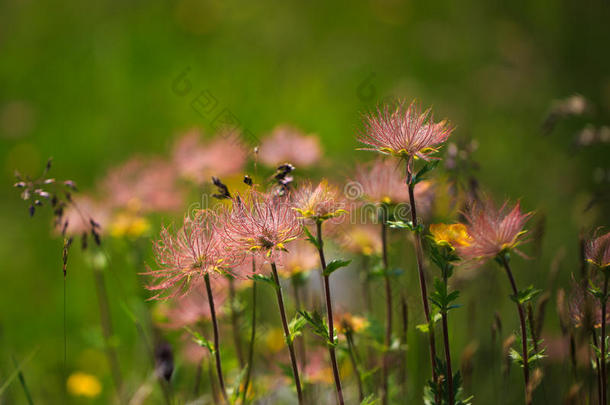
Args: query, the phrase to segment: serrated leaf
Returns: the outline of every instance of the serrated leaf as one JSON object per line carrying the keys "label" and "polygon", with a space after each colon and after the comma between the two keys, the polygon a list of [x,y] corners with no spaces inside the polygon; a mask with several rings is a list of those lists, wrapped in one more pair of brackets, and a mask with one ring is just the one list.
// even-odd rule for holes
{"label": "serrated leaf", "polygon": [[328,276],[340,268],[348,266],[351,262],[351,260],[347,260],[335,259],[328,263],[327,265],[323,272],[323,275]]}
{"label": "serrated leaf", "polygon": [[290,321],[289,325],[289,329],[291,342],[294,341],[295,337],[301,335],[301,333],[302,329],[306,326],[307,322],[307,321],[304,317],[299,314],[298,314]]}
{"label": "serrated leaf", "polygon": [[280,287],[271,276],[267,276],[262,274],[254,274],[248,277],[248,278],[256,282],[257,281],[269,284],[270,285],[274,288],[277,289]]}
{"label": "serrated leaf", "polygon": [[371,394],[366,397],[360,402],[360,405],[374,405],[379,404],[379,399],[373,394]]}
{"label": "serrated leaf", "polygon": [[202,336],[199,332],[195,331],[189,327],[185,325],[184,330],[186,331],[191,335],[193,342],[194,342],[201,347],[207,348],[212,354],[216,351],[215,350],[214,344]]}
{"label": "serrated leaf", "polygon": [[531,301],[540,294],[543,290],[534,288],[532,284],[522,291],[518,291],[516,295],[511,295],[510,298],[515,302],[521,304]]}
{"label": "serrated leaf", "polygon": [[316,237],[315,238],[306,226],[303,226],[303,230],[306,235],[308,241],[314,245],[317,249],[320,249],[320,246],[318,241]]}
{"label": "serrated leaf", "polygon": [[412,178],[412,185],[414,186],[418,183],[424,180],[426,174],[434,169],[438,165],[440,161],[438,160],[432,160],[434,161],[426,162],[420,169]]}

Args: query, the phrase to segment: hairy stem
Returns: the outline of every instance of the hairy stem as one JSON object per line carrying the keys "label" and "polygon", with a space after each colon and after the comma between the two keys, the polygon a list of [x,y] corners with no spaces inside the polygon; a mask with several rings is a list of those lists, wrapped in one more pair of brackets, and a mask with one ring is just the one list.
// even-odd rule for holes
{"label": "hairy stem", "polygon": [[[520,303],[517,303],[518,313],[519,313],[520,323],[522,338],[522,350],[523,368],[525,387],[526,403],[530,403],[529,402],[527,391],[529,386],[529,367],[528,360],[527,337],[527,333],[525,316],[524,312],[523,307]],[[508,261],[505,256],[502,256],[502,261],[511,285],[512,290],[514,295],[517,296],[518,290],[513,276]]]}
{"label": "hairy stem", "polygon": [[215,359],[217,375],[219,383],[221,394],[228,405],[230,403],[226,392],[222,369],[219,342],[218,322],[217,321],[213,297],[209,276],[208,274],[205,274],[204,277],[211,315],[213,328],[214,350]]}
{"label": "hairy stem", "polygon": [[329,277],[328,275],[324,275],[326,268],[326,262],[323,249],[322,226],[322,222],[318,221],[316,223],[318,248],[324,281],[324,288],[328,322],[328,327],[329,351],[335,385],[338,401],[340,405],[344,404],[342,389],[341,384],[338,367],[336,359],[334,336],[334,330],[332,306]]}
{"label": "hairy stem", "polygon": [[288,346],[296,389],[299,405],[304,403],[302,390],[299,375],[297,362],[292,339],[288,325],[285,310],[284,303],[280,281],[275,263],[273,261],[271,264],[273,278],[276,284],[276,292],[279,309],[286,342]]}
{"label": "hairy stem", "polygon": [[[430,324],[431,319],[428,301],[427,289],[423,261],[423,252],[420,232],[414,231],[414,239],[418,271],[422,300],[426,321]],[[411,215],[411,219],[413,227],[417,227],[418,223],[415,200],[414,193],[414,189],[415,185],[413,184],[411,171],[407,169],[407,182],[409,194]],[[431,360],[432,374],[433,381],[437,382],[436,365],[436,353],[434,328],[432,324],[428,334],[429,338],[430,356]]]}

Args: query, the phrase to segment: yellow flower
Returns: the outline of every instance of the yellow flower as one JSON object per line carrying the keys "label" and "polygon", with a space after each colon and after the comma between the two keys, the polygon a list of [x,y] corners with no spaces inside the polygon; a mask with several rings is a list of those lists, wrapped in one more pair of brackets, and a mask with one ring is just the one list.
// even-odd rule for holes
{"label": "yellow flower", "polygon": [[268,349],[273,353],[277,353],[285,347],[285,340],[284,335],[282,330],[278,328],[275,328],[268,331],[265,338],[265,342]]}
{"label": "yellow flower", "polygon": [[464,224],[457,223],[455,224],[434,224],[430,225],[430,232],[434,241],[440,245],[446,245],[453,248],[457,246],[466,246],[470,245],[470,237]]}
{"label": "yellow flower", "polygon": [[113,237],[122,237],[127,236],[131,238],[136,238],[142,236],[148,232],[150,228],[150,224],[146,218],[130,212],[124,212],[116,215],[111,224],[110,225],[110,232]]}
{"label": "yellow flower", "polygon": [[95,398],[100,394],[102,389],[101,384],[95,376],[88,374],[80,372],[75,372],[68,377],[67,384],[67,388],[70,393],[75,396],[82,396],[91,398]]}
{"label": "yellow flower", "polygon": [[351,332],[358,333],[365,329],[369,326],[369,322],[366,318],[359,316],[350,314],[345,312],[339,321],[337,330],[341,333]]}

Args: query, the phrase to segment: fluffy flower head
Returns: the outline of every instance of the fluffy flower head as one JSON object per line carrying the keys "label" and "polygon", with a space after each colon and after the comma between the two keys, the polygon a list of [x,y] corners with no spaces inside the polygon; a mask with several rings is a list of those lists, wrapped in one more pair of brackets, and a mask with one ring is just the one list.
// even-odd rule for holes
{"label": "fluffy flower head", "polygon": [[396,163],[386,159],[380,158],[367,165],[359,165],[356,170],[355,181],[362,186],[363,196],[368,200],[375,203],[395,204],[409,201],[408,189],[405,184],[405,177],[397,169]]}
{"label": "fluffy flower head", "polygon": [[415,159],[432,160],[432,156],[448,138],[454,128],[445,121],[435,123],[430,109],[422,112],[420,106],[414,102],[407,105],[405,101],[401,101],[395,109],[386,105],[382,108],[378,108],[377,112],[365,116],[364,123],[364,129],[358,137],[359,141],[368,146],[363,150],[370,150],[403,158],[410,162]]}
{"label": "fluffy flower head", "polygon": [[312,220],[317,222],[340,216],[348,211],[345,210],[346,205],[342,194],[338,188],[329,184],[326,180],[322,180],[316,187],[309,183],[297,189],[292,198],[294,210],[299,213],[302,218]]}
{"label": "fluffy flower head", "polygon": [[503,252],[512,250],[522,243],[522,236],[526,232],[523,228],[532,213],[521,213],[519,202],[509,211],[506,201],[498,210],[490,200],[482,203],[473,203],[464,214],[467,222],[466,227],[466,232],[469,238],[469,244],[455,247],[459,255],[466,260],[485,259],[492,258]]}
{"label": "fluffy flower head", "polygon": [[228,268],[230,261],[216,230],[216,216],[210,210],[200,210],[192,217],[185,216],[183,226],[173,234],[169,228],[162,228],[160,239],[153,244],[153,250],[157,269],[145,272],[157,282],[147,288],[158,293],[152,299],[163,297],[173,297],[185,292],[192,279],[199,280],[203,275],[219,276]]}
{"label": "fluffy flower head", "polygon": [[228,249],[238,254],[251,253],[261,256],[266,260],[274,261],[278,258],[278,254],[286,251],[286,244],[298,238],[302,232],[302,224],[286,198],[271,194],[265,194],[252,190],[243,198],[237,196],[233,200],[231,209],[225,213],[224,226],[222,230],[222,237]]}
{"label": "fluffy flower head", "polygon": [[607,269],[610,265],[610,232],[590,240],[586,243],[585,250],[585,256],[587,261],[601,268]]}

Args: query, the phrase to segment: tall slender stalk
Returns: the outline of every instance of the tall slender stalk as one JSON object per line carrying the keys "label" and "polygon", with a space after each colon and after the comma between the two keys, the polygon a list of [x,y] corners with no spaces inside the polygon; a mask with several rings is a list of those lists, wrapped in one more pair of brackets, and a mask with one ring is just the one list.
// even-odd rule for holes
{"label": "tall slender stalk", "polygon": [[[257,297],[256,282],[253,280],[252,289],[252,322],[250,339],[248,353],[248,357],[247,370],[243,389],[242,394],[242,405],[246,403],[247,393],[250,381],[253,361],[254,355],[254,346],[256,334],[256,319]],[[254,274],[256,269],[255,260],[253,256],[252,261],[252,273]]]}
{"label": "tall slender stalk", "polygon": [[209,275],[206,273],[204,277],[212,321],[213,328],[214,346],[214,351],[217,375],[219,383],[221,394],[227,404],[231,403],[230,402],[227,395],[222,371],[221,357],[220,355],[219,338],[218,325],[211,286],[210,283]]}
{"label": "tall slender stalk", "polygon": [[316,223],[318,250],[321,264],[324,283],[325,300],[326,304],[328,323],[328,327],[329,351],[335,385],[337,394],[337,398],[340,405],[344,404],[342,389],[341,384],[338,367],[336,359],[334,336],[334,326],[330,288],[329,275],[325,275],[326,266],[326,262],[323,249],[322,226],[322,222],[318,220]]}
{"label": "tall slender stalk", "polygon": [[[527,394],[529,383],[529,367],[528,360],[527,337],[526,321],[523,307],[520,303],[516,303],[519,315],[522,338],[522,350],[523,368],[525,387],[525,392],[526,404],[531,403],[528,393]],[[502,258],[502,262],[510,282],[514,296],[517,296],[518,290],[507,259],[503,254]]]}
{"label": "tall slender stalk", "polygon": [[[298,314],[302,309],[301,299],[300,295],[299,280],[297,280],[295,276],[291,276],[291,284],[292,284],[295,301],[295,305]],[[301,361],[301,367],[303,370],[306,369],[307,362],[306,351],[306,344],[305,337],[306,336],[302,335],[300,340],[297,345],[297,349],[299,353],[299,357]]]}
{"label": "tall slender stalk", "polygon": [[391,281],[388,272],[389,271],[387,249],[387,228],[386,224],[387,218],[387,208],[383,204],[380,209],[381,217],[381,230],[382,252],[382,258],[384,273],[385,288],[386,308],[386,330],[384,343],[384,347],[382,371],[382,403],[385,405],[388,403],[388,395],[389,357],[388,352],[391,346],[392,324],[392,296]]}
{"label": "tall slender stalk", "polygon": [[123,392],[123,385],[120,367],[117,353],[112,343],[113,331],[108,296],[103,271],[94,265],[93,272],[95,283],[99,309],[100,313],[100,322],[104,339],[105,349],[108,363],[118,397],[122,400]]}
{"label": "tall slender stalk", "polygon": [[359,401],[362,402],[364,398],[362,379],[358,365],[355,352],[355,345],[354,345],[352,332],[348,330],[345,334],[348,346],[348,352],[354,373],[356,377],[359,395]]}
{"label": "tall slender stalk", "polygon": [[297,362],[291,335],[286,316],[282,291],[279,277],[277,271],[276,265],[273,261],[271,264],[273,278],[276,285],[276,293],[282,324],[287,345],[289,350],[297,394],[299,404],[303,404],[304,402],[302,390],[299,375]]}
{"label": "tall slender stalk", "polygon": [[[423,252],[420,232],[414,231],[414,240],[420,287],[424,312],[427,323],[430,324],[431,319],[428,301],[428,296],[423,261]],[[414,193],[414,189],[415,185],[413,184],[411,171],[407,168],[407,184],[409,193],[411,217],[413,227],[416,228],[418,224],[417,214]],[[434,327],[431,327],[428,334],[429,338],[429,342],[433,381],[437,382],[436,365],[436,353]]]}
{"label": "tall slender stalk", "polygon": [[[447,387],[448,391],[449,405],[454,405],[453,377],[451,359],[450,351],[450,347],[448,327],[448,317],[447,310],[442,310],[442,322],[444,343],[447,374]],[[443,268],[443,279],[445,286],[445,290],[447,290],[448,280],[447,274],[447,270]]]}
{"label": "tall slender stalk", "polygon": [[236,296],[234,282],[233,277],[229,277],[229,296],[231,311],[231,319],[233,334],[234,343],[237,357],[240,368],[243,369],[245,365],[243,356],[241,340],[239,328],[239,315],[236,310]]}
{"label": "tall slender stalk", "polygon": [[600,338],[601,360],[601,383],[602,403],[607,405],[607,364],[606,360],[607,356],[606,337],[606,306],[608,295],[608,288],[609,274],[608,270],[604,270],[604,277],[603,296],[600,300],[601,308],[601,334]]}
{"label": "tall slender stalk", "polygon": [[[597,383],[598,399],[600,405],[603,405],[602,398],[602,382],[601,365],[599,357],[595,355],[595,363],[597,371],[596,375],[597,379]],[[598,342],[594,327],[592,327],[591,330],[592,343],[594,347],[599,348],[600,347]],[[588,390],[591,391],[591,385]],[[591,354],[589,350],[589,357]]]}

